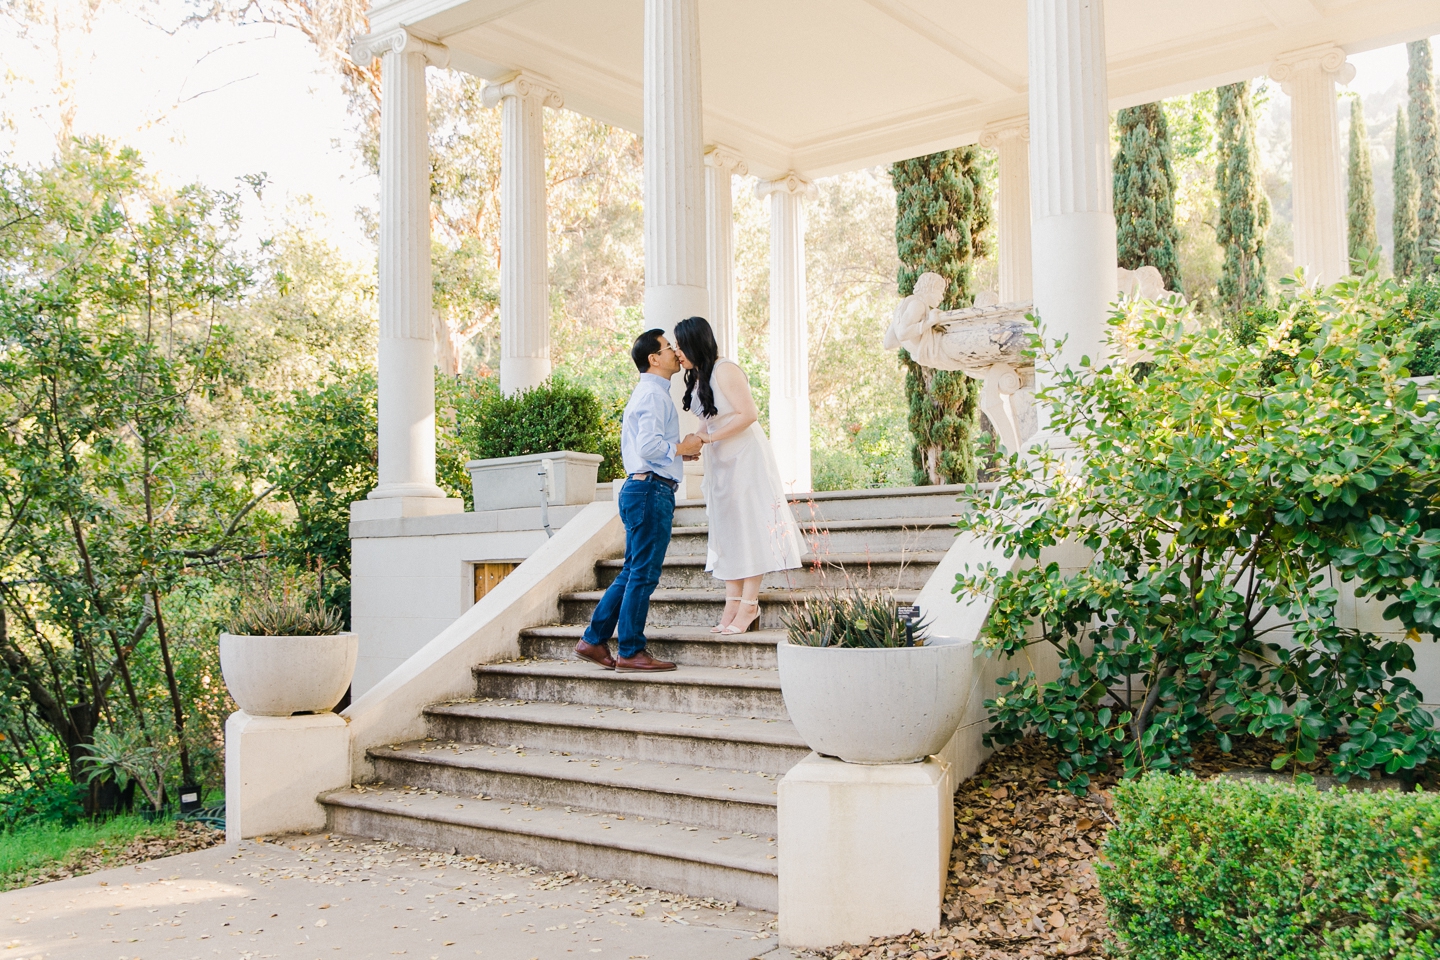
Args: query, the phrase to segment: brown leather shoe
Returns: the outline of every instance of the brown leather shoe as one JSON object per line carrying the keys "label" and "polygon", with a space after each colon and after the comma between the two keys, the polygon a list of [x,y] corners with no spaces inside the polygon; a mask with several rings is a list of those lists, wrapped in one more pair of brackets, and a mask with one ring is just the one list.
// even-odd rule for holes
{"label": "brown leather shoe", "polygon": [[607,645],[601,644],[591,644],[581,639],[577,644],[574,651],[578,657],[596,664],[606,669],[616,669],[616,661],[611,655]]}
{"label": "brown leather shoe", "polygon": [[651,673],[672,671],[676,670],[676,663],[655,659],[643,650],[633,657],[628,658],[618,657],[614,660],[616,673]]}

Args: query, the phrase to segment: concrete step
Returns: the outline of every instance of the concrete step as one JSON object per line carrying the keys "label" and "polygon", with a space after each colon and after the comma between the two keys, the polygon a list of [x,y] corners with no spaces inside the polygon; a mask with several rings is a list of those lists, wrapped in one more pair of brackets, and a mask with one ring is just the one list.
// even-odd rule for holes
{"label": "concrete step", "polygon": [[627,710],[586,704],[511,700],[489,700],[435,705],[426,709],[427,727],[437,738],[497,744],[524,744],[539,750],[558,750],[586,756],[623,757],[668,763],[689,763],[724,769],[750,770],[782,775],[810,752],[788,719],[757,718]]}
{"label": "concrete step", "polygon": [[787,719],[776,671],[710,667],[684,667],[668,673],[648,674],[618,673],[584,661],[527,660],[483,665],[475,668],[478,697],[592,704],[644,711]]}
{"label": "concrete step", "polygon": [[[775,669],[777,665],[775,647],[785,636],[782,630],[753,631],[736,635],[711,634],[709,625],[646,628],[647,649],[653,656],[687,666],[738,667],[748,669]],[[528,658],[554,660],[575,659],[573,652],[576,642],[581,639],[586,628],[582,623],[531,628],[520,632],[521,655]]]}
{"label": "concrete step", "polygon": [[434,740],[412,742],[369,751],[379,781],[463,796],[488,795],[548,806],[576,806],[623,815],[676,821],[723,830],[774,835],[776,828],[776,774],[729,771],[683,763],[669,763],[629,758],[583,755],[525,747]]}
{"label": "concrete step", "polygon": [[[805,553],[826,557],[837,554],[914,552],[929,551],[943,552],[949,548],[956,535],[951,518],[943,516],[826,521],[820,524],[802,522],[800,526]],[[672,537],[667,556],[705,556],[708,545],[708,525],[677,526],[672,529]]]}
{"label": "concrete step", "polygon": [[574,808],[473,798],[385,786],[364,786],[338,790],[322,796],[329,831],[365,837],[380,837],[425,848],[532,864],[543,870],[575,870],[590,876],[620,879],[665,890],[738,902],[768,911],[778,909],[776,845],[773,834],[752,835],[648,818],[625,817]]}
{"label": "concrete step", "polygon": [[[762,589],[813,588],[834,590],[855,587],[866,589],[920,589],[945,554],[937,551],[918,551],[914,552],[833,554],[827,556],[803,555],[800,569],[771,572],[762,582]],[[706,571],[706,556],[698,554],[665,558],[659,584],[659,589],[717,589],[722,582]],[[602,589],[613,582],[623,564],[623,557],[601,561],[595,566],[599,585]]]}
{"label": "concrete step", "polygon": [[[659,627],[692,626],[712,626],[719,622],[725,599],[722,589],[707,590],[657,590],[652,594],[647,623]],[[783,629],[783,614],[794,605],[824,593],[818,590],[762,590],[758,598],[760,602],[759,630]],[[605,591],[593,590],[562,594],[560,598],[561,620],[566,623],[588,623]],[[897,603],[910,603],[918,594],[918,590],[891,590]]]}
{"label": "concrete step", "polygon": [[[798,521],[820,520],[827,521],[932,516],[952,517],[966,508],[956,500],[966,489],[965,485],[938,486],[816,492],[790,495],[791,508]],[[993,484],[981,485],[981,491],[989,491]]]}

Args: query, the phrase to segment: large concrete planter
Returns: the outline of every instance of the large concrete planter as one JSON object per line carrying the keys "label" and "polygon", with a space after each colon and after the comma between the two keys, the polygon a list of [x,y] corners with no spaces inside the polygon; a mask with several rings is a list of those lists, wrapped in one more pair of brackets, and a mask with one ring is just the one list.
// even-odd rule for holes
{"label": "large concrete planter", "polygon": [[252,716],[289,717],[296,713],[317,713],[329,711],[341,700],[350,684],[358,656],[358,636],[351,632],[336,635],[298,637],[282,636],[245,636],[222,634],[219,643],[222,673],[227,687],[241,710]]}
{"label": "large concrete planter", "polygon": [[511,457],[472,461],[465,465],[472,479],[475,512],[539,506],[542,480],[540,474],[544,470],[549,505],[587,504],[594,501],[599,466],[603,460],[603,456],[571,451],[556,451]]}
{"label": "large concrete planter", "polygon": [[788,714],[803,739],[816,753],[859,764],[915,763],[941,751],[954,734],[965,711],[973,669],[971,644],[956,639],[931,637],[919,648],[848,649],[811,647],[782,642],[778,647],[780,683]]}

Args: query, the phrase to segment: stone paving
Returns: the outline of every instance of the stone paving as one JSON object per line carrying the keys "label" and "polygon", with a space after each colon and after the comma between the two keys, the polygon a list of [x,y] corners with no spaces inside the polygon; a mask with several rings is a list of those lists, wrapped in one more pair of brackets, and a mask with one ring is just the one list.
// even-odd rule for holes
{"label": "stone paving", "polygon": [[563,958],[650,960],[689,958],[708,960],[783,960],[791,955],[777,948],[775,915],[617,882],[541,872],[531,867],[419,850],[390,843],[316,834],[222,846],[0,894],[0,960],[270,960],[312,960],[404,957],[408,960],[559,960]]}

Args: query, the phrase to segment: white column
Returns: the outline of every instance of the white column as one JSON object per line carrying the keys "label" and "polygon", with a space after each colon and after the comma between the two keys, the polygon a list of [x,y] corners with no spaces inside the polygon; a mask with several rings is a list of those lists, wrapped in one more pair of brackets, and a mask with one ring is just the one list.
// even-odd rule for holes
{"label": "white column", "polygon": [[644,134],[645,320],[648,327],[671,331],[679,320],[707,312],[705,195],[702,126],[698,0],[645,0],[644,41]]}
{"label": "white column", "polygon": [[770,305],[770,364],[769,435],[786,492],[807,492],[812,489],[808,368],[808,335],[806,294],[804,197],[811,185],[793,173],[778,180],[759,183],[756,195],[770,197],[771,226]]}
{"label": "white column", "polygon": [[721,356],[738,360],[738,330],[735,310],[732,175],[745,176],[749,168],[738,155],[724,147],[714,146],[705,154],[706,203],[708,231],[707,254],[707,284],[709,303],[707,318],[714,329]]}
{"label": "white column", "polygon": [[447,501],[435,482],[434,356],[430,232],[430,176],[425,65],[447,65],[447,48],[416,38],[400,30],[358,40],[351,53],[362,64],[377,55],[383,56],[379,170],[380,174],[378,400],[378,486],[367,495],[372,501],[399,498],[436,498],[433,508],[399,506],[400,512],[449,512],[458,501]]}
{"label": "white column", "polygon": [[1059,362],[1077,369],[1082,355],[1100,361],[1104,348],[1105,317],[1116,294],[1117,255],[1109,142],[1109,116],[1102,0],[1028,0],[1028,29],[1032,263],[1044,266],[1033,277],[1034,303],[1048,340],[1067,338]]}
{"label": "white column", "polygon": [[543,127],[543,107],[563,107],[562,96],[545,82],[527,74],[518,74],[507,81],[485,86],[482,99],[487,108],[503,103],[500,202],[501,215],[500,290],[501,348],[500,383],[503,394],[510,395],[542,383],[551,372],[549,325],[546,172]]}
{"label": "white column", "polygon": [[1326,285],[1348,274],[1348,252],[1346,238],[1346,188],[1344,182],[1335,83],[1348,84],[1356,73],[1342,49],[1329,43],[1284,54],[1271,66],[1270,75],[1292,99],[1292,173],[1294,256],[1296,267],[1303,267],[1306,280]]}
{"label": "white column", "polygon": [[999,300],[1003,303],[1025,302],[1032,298],[1030,181],[1029,170],[1029,121],[1022,117],[986,126],[980,140],[981,146],[997,150],[999,179],[998,230]]}

